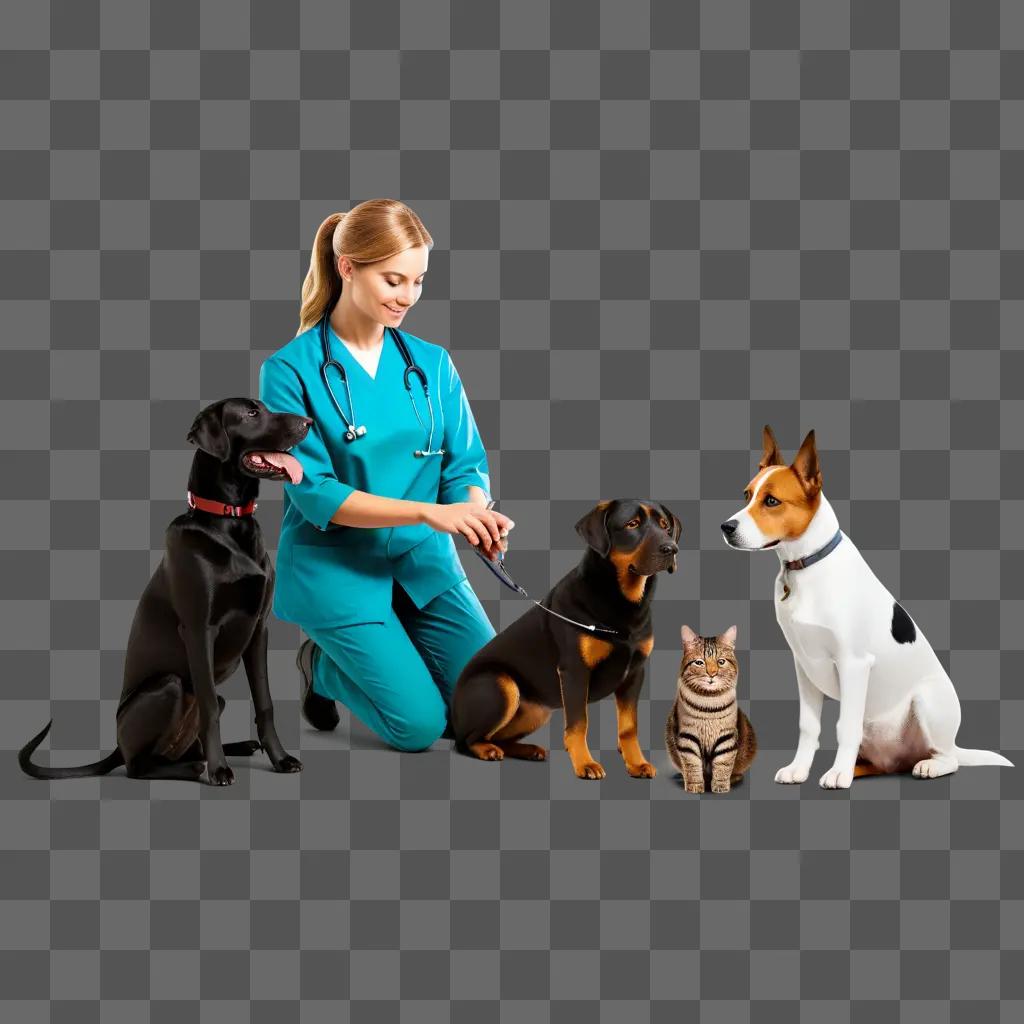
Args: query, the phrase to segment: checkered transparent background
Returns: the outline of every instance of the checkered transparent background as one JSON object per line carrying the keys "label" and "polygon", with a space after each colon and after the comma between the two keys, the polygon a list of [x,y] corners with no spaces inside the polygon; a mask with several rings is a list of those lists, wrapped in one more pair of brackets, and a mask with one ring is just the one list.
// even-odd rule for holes
{"label": "checkered transparent background", "polygon": [[[1024,6],[1011,0],[544,0],[152,1],[0,1],[0,415],[3,427],[0,580],[0,900],[0,1017],[23,1024],[300,1022],[641,1021],[987,1024],[1020,1020],[1024,1006],[1024,796],[1019,769],[974,768],[942,780],[862,779],[848,792],[821,792],[815,780],[831,763],[836,705],[828,703],[815,773],[801,788],[771,782],[797,740],[796,679],[769,597],[777,560],[725,550],[717,524],[738,508],[768,421],[788,453],[815,427],[830,501],[866,558],[923,629],[956,682],[965,715],[959,742],[1022,757],[1024,420]],[[257,757],[229,790],[110,778],[38,784],[20,775],[13,752],[53,714],[46,751],[64,765],[110,750],[129,623],[171,518],[182,511],[191,453],[183,434],[202,404],[256,389],[260,362],[293,336],[312,234],[327,213],[382,194],[408,201],[436,238],[426,288],[408,329],[451,348],[487,445],[498,506],[517,521],[507,566],[538,597],[580,557],[572,523],[599,498],[637,495],[665,501],[684,522],[679,573],[658,580],[655,647],[641,709],[641,739],[660,771],[653,783],[627,779],[616,751],[613,707],[592,707],[591,745],[610,772],[601,784],[576,780],[561,745],[559,716],[540,734],[554,746],[549,763],[480,764],[451,754],[445,740],[423,755],[390,752],[346,713],[337,734],[315,734],[299,719],[293,658],[300,631],[274,620],[270,672],[281,734],[306,771],[279,778]],[[728,796],[695,798],[678,789],[662,746],[683,622],[709,633],[739,623],[742,697],[762,746],[746,783]],[[497,628],[526,610],[467,553],[465,566]],[[226,686],[225,737],[251,735],[249,694],[241,673]],[[280,526],[280,489],[264,485],[258,514],[272,549]]]}

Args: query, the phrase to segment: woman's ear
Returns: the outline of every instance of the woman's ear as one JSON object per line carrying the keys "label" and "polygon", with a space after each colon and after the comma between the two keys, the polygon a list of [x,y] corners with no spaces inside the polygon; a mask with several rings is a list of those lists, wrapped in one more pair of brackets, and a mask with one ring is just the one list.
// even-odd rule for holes
{"label": "woman's ear", "polygon": [[343,282],[347,282],[351,280],[354,272],[354,268],[351,260],[347,255],[343,254],[336,260],[336,268],[339,277]]}
{"label": "woman's ear", "polygon": [[222,422],[223,402],[217,402],[203,409],[196,417],[186,437],[187,441],[194,444],[200,449],[221,461],[227,461],[230,449],[230,443]]}
{"label": "woman's ear", "polygon": [[607,526],[607,516],[613,502],[609,500],[602,500],[575,524],[575,531],[602,557],[607,557],[611,547],[611,541]]}

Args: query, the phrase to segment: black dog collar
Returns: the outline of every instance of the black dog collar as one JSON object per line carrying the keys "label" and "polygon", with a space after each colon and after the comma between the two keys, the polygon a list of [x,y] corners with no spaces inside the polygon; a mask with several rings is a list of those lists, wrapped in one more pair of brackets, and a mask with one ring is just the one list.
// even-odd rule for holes
{"label": "black dog collar", "polygon": [[488,567],[495,576],[507,587],[527,598],[543,610],[555,616],[591,632],[603,632],[621,635],[621,631],[607,627],[583,623],[569,618],[544,605],[538,600],[530,598],[526,590],[511,577],[505,568],[502,559],[496,562],[491,560],[477,547],[473,547],[473,550]]}
{"label": "black dog collar", "polygon": [[787,570],[792,569],[803,569],[826,557],[840,542],[842,538],[842,532],[840,528],[826,545],[815,552],[802,558],[790,561],[785,561],[784,565]]}
{"label": "black dog collar", "polygon": [[[545,611],[572,624],[592,632],[604,632],[619,635],[621,631],[606,627],[578,622],[567,617],[547,607],[537,600],[530,598],[526,590],[512,578],[505,568],[503,562],[503,554],[499,552],[499,559],[495,561],[491,560],[477,545],[472,549],[494,575],[507,587],[517,593],[533,601],[533,603]],[[486,510],[492,510],[496,500],[491,499],[486,506]]]}

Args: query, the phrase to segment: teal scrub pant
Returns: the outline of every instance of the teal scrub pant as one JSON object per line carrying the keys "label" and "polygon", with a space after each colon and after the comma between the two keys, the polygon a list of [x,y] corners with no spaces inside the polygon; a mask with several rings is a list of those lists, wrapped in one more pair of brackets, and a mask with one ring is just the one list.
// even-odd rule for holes
{"label": "teal scrub pant", "polygon": [[468,579],[463,580],[418,609],[398,582],[393,584],[393,603],[386,621],[318,628],[303,629],[319,649],[313,659],[313,692],[342,703],[361,721],[393,747],[405,751],[425,750],[445,732],[456,679],[469,659],[496,634]]}

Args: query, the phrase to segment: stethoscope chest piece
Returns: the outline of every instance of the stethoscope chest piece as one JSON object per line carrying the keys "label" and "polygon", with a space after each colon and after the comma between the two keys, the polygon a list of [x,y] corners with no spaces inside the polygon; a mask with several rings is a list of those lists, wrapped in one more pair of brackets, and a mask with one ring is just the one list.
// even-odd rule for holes
{"label": "stethoscope chest piece", "polygon": [[[355,411],[347,374],[343,366],[328,356],[322,367],[322,375],[333,403],[345,423],[346,429],[342,435],[344,440],[350,443],[364,436],[367,432],[365,425],[356,425],[355,420]],[[349,408],[353,416],[352,421],[347,417],[341,407],[334,392],[327,372],[333,365],[344,385],[348,399]]]}

